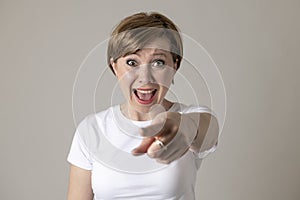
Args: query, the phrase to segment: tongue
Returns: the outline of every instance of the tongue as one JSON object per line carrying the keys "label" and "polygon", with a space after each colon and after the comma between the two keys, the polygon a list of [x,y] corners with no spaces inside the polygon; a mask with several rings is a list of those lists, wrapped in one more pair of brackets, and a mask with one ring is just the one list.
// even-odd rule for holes
{"label": "tongue", "polygon": [[145,94],[143,94],[139,92],[137,92],[137,94],[140,100],[147,101],[151,99],[153,95],[153,93]]}

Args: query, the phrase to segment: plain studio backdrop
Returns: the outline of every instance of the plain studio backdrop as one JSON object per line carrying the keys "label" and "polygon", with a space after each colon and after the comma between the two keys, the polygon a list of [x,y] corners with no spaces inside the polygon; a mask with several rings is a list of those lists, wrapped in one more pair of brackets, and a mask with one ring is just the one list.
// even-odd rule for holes
{"label": "plain studio backdrop", "polygon": [[[75,1],[2,1],[0,3],[0,64],[1,68],[0,89],[1,99],[0,126],[0,200],[42,200],[66,199],[68,181],[69,165],[66,160],[75,128],[72,106],[72,93],[77,71],[88,53],[99,43],[107,39],[114,25],[125,16],[141,11],[159,11],[171,18],[180,27],[181,31],[200,43],[210,54],[220,70],[225,85],[227,97],[227,115],[217,151],[204,160],[200,169],[196,186],[197,199],[221,200],[300,200],[300,160],[299,107],[300,97],[299,93],[300,11],[300,1],[257,0],[251,1],[230,0],[194,1]],[[97,112],[109,104],[100,100],[108,98],[98,90],[95,103]],[[85,114],[86,110],[75,110],[78,121]],[[85,99],[82,94],[81,104],[91,104]],[[175,87],[180,88],[181,83],[175,79]],[[200,103],[208,103],[204,96]],[[113,80],[112,74],[104,77]]]}

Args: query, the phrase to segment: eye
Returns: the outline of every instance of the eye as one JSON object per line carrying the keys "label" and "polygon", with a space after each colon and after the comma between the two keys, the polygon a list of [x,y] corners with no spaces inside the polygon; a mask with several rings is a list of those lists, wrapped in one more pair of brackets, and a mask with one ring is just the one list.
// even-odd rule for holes
{"label": "eye", "polygon": [[132,67],[134,67],[138,65],[136,61],[133,59],[128,59],[126,62],[126,64]]}
{"label": "eye", "polygon": [[157,67],[161,67],[165,65],[165,61],[160,59],[158,60],[154,60],[154,63],[153,61],[152,66]]}

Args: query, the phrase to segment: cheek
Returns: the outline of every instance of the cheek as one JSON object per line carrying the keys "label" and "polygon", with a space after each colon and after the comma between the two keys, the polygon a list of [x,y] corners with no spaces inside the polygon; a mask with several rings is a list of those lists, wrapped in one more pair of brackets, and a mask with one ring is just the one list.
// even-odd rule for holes
{"label": "cheek", "polygon": [[124,73],[123,72],[122,76],[118,77],[119,84],[121,88],[124,91],[122,92],[126,92],[129,91],[130,93],[131,87],[131,86],[134,82],[136,78],[134,73],[129,71]]}
{"label": "cheek", "polygon": [[155,73],[155,78],[157,83],[162,86],[168,89],[170,86],[172,82],[172,80],[175,74],[175,70],[173,68],[169,68],[168,66],[168,68],[163,71],[164,72],[159,73]]}

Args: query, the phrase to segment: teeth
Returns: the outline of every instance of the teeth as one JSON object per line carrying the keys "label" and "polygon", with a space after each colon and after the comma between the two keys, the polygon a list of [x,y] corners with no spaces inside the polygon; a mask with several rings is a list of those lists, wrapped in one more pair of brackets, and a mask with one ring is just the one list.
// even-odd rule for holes
{"label": "teeth", "polygon": [[137,89],[138,92],[144,94],[149,94],[153,92],[154,90],[155,89],[151,90],[139,90]]}

